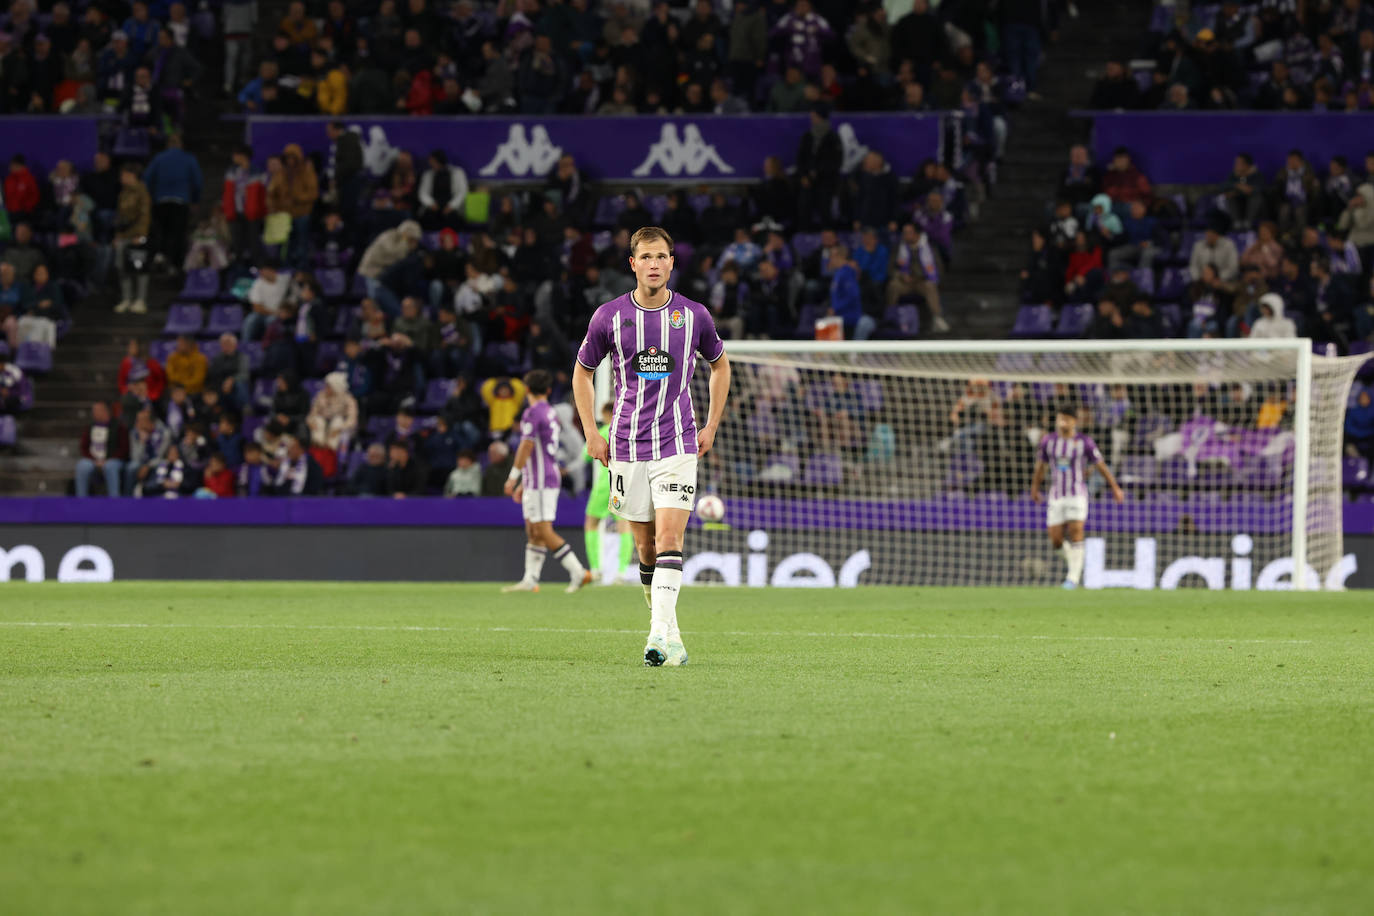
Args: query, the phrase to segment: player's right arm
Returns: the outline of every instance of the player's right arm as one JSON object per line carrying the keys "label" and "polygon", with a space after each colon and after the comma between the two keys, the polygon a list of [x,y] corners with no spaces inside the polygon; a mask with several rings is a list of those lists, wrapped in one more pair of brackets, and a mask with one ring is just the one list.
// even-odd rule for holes
{"label": "player's right arm", "polygon": [[586,439],[586,451],[589,459],[599,461],[605,467],[608,463],[608,444],[596,426],[594,410],[595,392],[594,373],[579,362],[574,368],[573,385],[575,405],[581,420]]}
{"label": "player's right arm", "polygon": [[612,315],[603,304],[592,317],[587,333],[577,353],[573,376],[574,401],[581,423],[586,442],[587,453],[590,458],[608,466],[609,448],[607,441],[599,432],[595,404],[595,392],[594,371],[611,348],[610,320]]}
{"label": "player's right arm", "polygon": [[520,484],[524,469],[535,446],[535,441],[531,438],[525,438],[519,444],[510,474],[504,486],[504,491],[507,495],[511,495],[518,502],[521,496],[519,491],[523,489]]}
{"label": "player's right arm", "polygon": [[1043,461],[1037,460],[1034,469],[1030,488],[1033,501],[1039,503],[1043,497],[1041,489],[1047,469],[1047,464]]}

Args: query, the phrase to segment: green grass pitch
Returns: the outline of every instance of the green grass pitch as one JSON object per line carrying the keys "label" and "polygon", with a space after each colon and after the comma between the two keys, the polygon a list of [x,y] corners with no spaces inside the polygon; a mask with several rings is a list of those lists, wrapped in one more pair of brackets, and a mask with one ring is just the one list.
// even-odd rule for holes
{"label": "green grass pitch", "polygon": [[7,584],[0,605],[0,912],[11,914],[713,913],[1357,913],[1374,907],[1374,603],[1367,594],[1065,593],[1055,590],[684,590],[680,614],[692,663],[684,669],[644,669],[639,662],[648,617],[637,587],[503,596],[492,586],[123,583],[104,586]]}

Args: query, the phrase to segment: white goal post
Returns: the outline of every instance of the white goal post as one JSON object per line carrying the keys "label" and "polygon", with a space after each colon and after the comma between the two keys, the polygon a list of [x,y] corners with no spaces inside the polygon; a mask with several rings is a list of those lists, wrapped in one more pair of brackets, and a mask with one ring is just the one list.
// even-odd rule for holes
{"label": "white goal post", "polygon": [[[698,471],[698,491],[717,493],[727,506],[724,523],[694,529],[690,579],[748,585],[1054,585],[1063,579],[1064,566],[1045,538],[1045,506],[1029,497],[1038,439],[1053,428],[1055,410],[1068,406],[1078,413],[1080,430],[1093,438],[1127,495],[1119,506],[1093,474],[1083,586],[1340,589],[1352,570],[1342,547],[1341,437],[1346,405],[1361,357],[1316,356],[1308,339],[1117,341],[990,341],[902,342],[727,341],[734,374],[732,397],[713,450]],[[699,418],[707,409],[706,373],[696,373],[694,397]]]}

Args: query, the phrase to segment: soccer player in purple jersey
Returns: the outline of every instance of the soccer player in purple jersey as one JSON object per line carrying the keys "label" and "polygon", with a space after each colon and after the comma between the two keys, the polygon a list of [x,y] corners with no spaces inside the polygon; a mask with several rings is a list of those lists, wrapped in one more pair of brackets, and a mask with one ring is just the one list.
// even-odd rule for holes
{"label": "soccer player in purple jersey", "polygon": [[[587,455],[609,467],[611,511],[630,523],[640,561],[641,581],[651,613],[651,627],[643,658],[648,666],[686,664],[688,658],[677,623],[676,606],[682,580],[684,532],[695,502],[697,462],[712,446],[729,392],[730,364],[708,308],[666,288],[674,264],[672,238],[660,227],[645,227],[634,233],[630,243],[630,263],[637,280],[637,289],[597,308],[578,353],[573,382],[575,400],[587,441]],[[610,359],[615,400],[609,442],[597,433],[593,373],[605,357]],[[711,365],[709,405],[705,424],[697,430],[690,384],[699,355]]]}
{"label": "soccer player in purple jersey", "polygon": [[1031,484],[1032,499],[1038,503],[1043,497],[1041,489],[1047,473],[1051,474],[1047,519],[1048,533],[1053,547],[1064,556],[1068,569],[1063,588],[1072,589],[1079,587],[1084,565],[1084,525],[1088,512],[1087,476],[1094,467],[1108,483],[1117,502],[1123,502],[1124,494],[1094,441],[1086,435],[1078,433],[1076,408],[1067,404],[1057,410],[1055,431],[1041,438]]}
{"label": "soccer player in purple jersey", "polygon": [[535,370],[525,375],[529,404],[521,418],[521,441],[504,491],[521,505],[527,536],[524,576],[518,583],[502,588],[504,592],[526,591],[537,592],[540,572],[549,551],[570,574],[571,582],[565,591],[572,593],[591,583],[592,575],[583,566],[569,544],[554,531],[553,524],[556,513],[562,475],[557,459],[560,422],[548,399],[552,384],[551,374],[544,370]]}

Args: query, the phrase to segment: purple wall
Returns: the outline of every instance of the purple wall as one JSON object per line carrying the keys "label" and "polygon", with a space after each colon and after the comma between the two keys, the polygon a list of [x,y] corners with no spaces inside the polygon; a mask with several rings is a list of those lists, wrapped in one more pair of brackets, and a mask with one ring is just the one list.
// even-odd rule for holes
{"label": "purple wall", "polygon": [[1345,154],[1353,168],[1360,172],[1365,154],[1374,150],[1374,114],[1241,112],[1196,112],[1174,113],[1136,112],[1074,112],[1094,120],[1094,149],[1098,163],[1104,163],[1118,145],[1129,148],[1141,169],[1157,184],[1220,184],[1230,174],[1235,154],[1248,151],[1267,178],[1280,169],[1289,150],[1299,148],[1319,167],[1324,167],[1333,154]]}
{"label": "purple wall", "polygon": [[90,168],[99,140],[99,126],[103,118],[98,116],[43,116],[6,116],[0,119],[0,158],[7,170],[9,158],[16,153],[24,154],[32,165],[40,166],[44,177],[59,158],[71,159],[78,169]]}
{"label": "purple wall", "polygon": [[[571,153],[591,178],[622,181],[685,180],[704,178],[751,180],[761,177],[764,157],[776,154],[791,166],[800,140],[809,127],[809,115],[758,115],[750,116],[592,117],[362,117],[345,119],[350,127],[359,127],[366,147],[387,145],[411,151],[420,165],[431,150],[441,148],[466,171],[469,183],[540,179],[550,170],[562,152]],[[835,114],[833,122],[845,142],[847,163],[871,147],[883,153],[899,175],[911,175],[926,158],[938,156],[942,119],[938,114]],[[334,119],[261,116],[247,119],[246,136],[260,164],[289,143],[299,143],[307,153],[328,151],[327,124]]]}
{"label": "purple wall", "polygon": [[[368,499],[160,500],[48,498],[0,499],[0,525],[322,526],[327,527],[520,527],[520,508],[508,499]],[[805,529],[827,527],[896,531],[942,530],[951,531],[1009,530],[1038,531],[1044,525],[1044,507],[1025,500],[940,499],[904,502],[814,501],[758,499],[729,501],[726,518],[733,528]],[[1201,532],[1228,534],[1243,530],[1255,535],[1285,533],[1288,517],[1264,502],[1181,501],[1163,499],[1117,505],[1108,500],[1093,504],[1093,531],[1104,533],[1162,534],[1176,532],[1185,518]],[[1346,534],[1374,534],[1374,502],[1345,504],[1344,525]],[[557,524],[578,527],[583,519],[584,500],[565,498],[560,501]]]}

